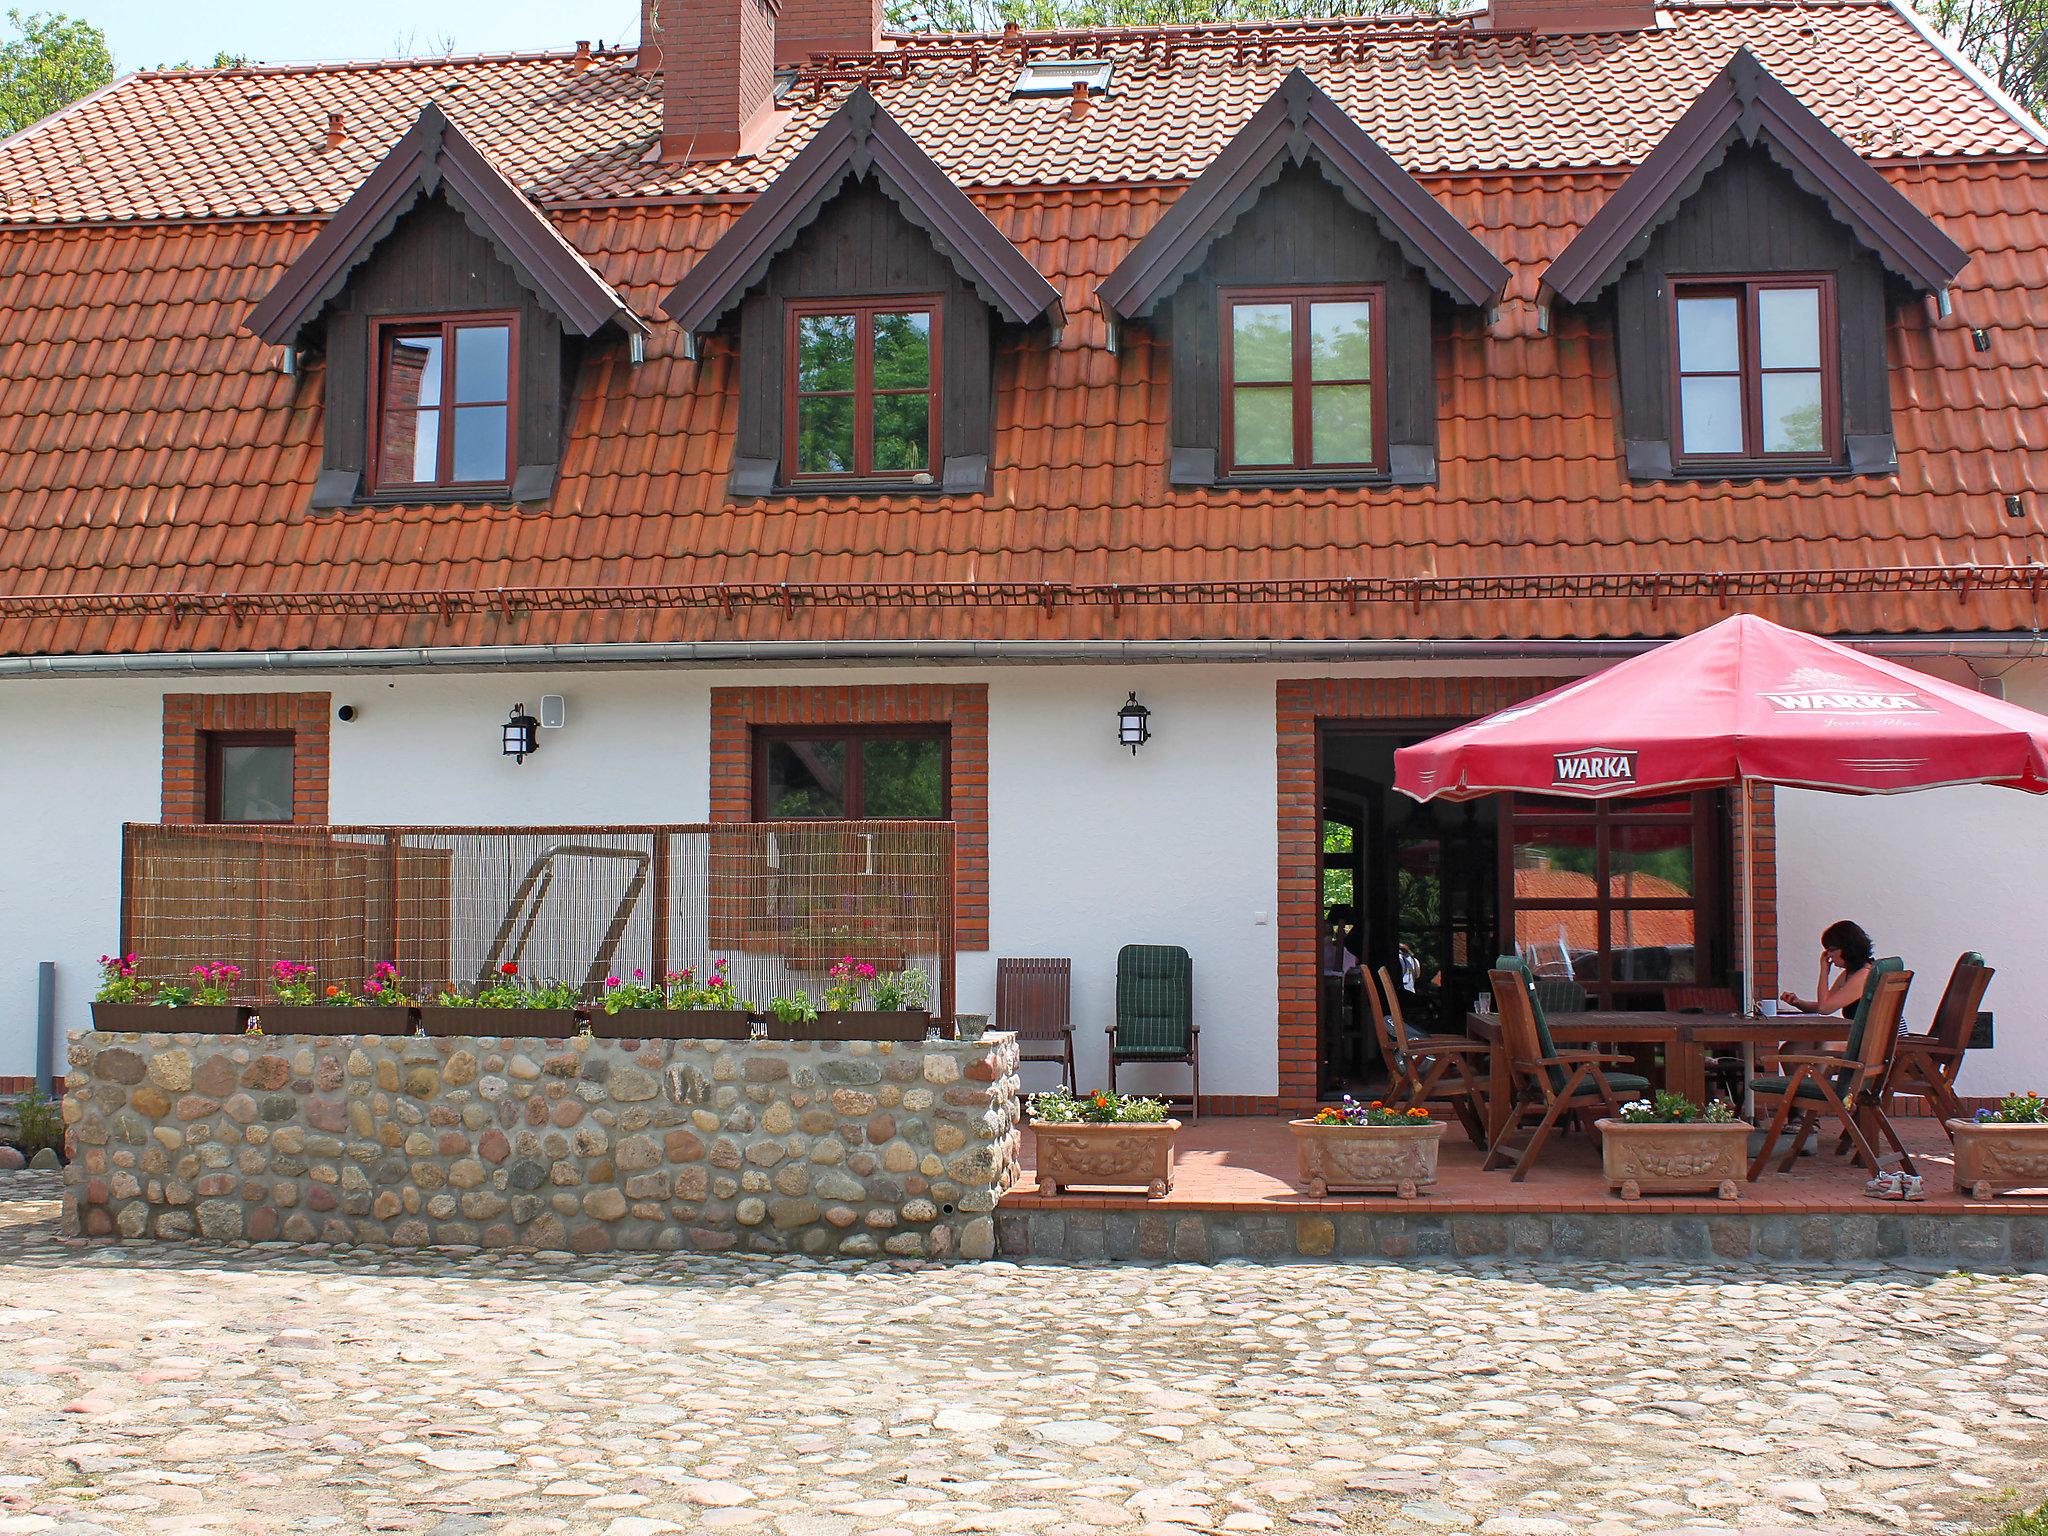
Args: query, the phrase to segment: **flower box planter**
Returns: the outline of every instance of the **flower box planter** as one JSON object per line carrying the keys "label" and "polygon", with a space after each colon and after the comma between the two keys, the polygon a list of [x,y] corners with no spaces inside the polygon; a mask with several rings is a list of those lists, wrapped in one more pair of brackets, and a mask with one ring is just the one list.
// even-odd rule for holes
{"label": "flower box planter", "polygon": [[342,1036],[346,1035],[409,1036],[416,1030],[411,1007],[298,1005],[270,1004],[257,1010],[257,1023],[266,1035]]}
{"label": "flower box planter", "polygon": [[95,1003],[91,1005],[95,1030],[106,1032],[171,1033],[238,1035],[245,1033],[252,1010],[241,1005],[194,1005],[172,1006],[129,1003]]}
{"label": "flower box planter", "polygon": [[1958,1192],[1980,1201],[2013,1189],[2048,1187],[2048,1123],[2007,1123],[1951,1119],[1944,1122],[1953,1142],[1955,1187]]}
{"label": "flower box planter", "polygon": [[785,1024],[770,1019],[769,1038],[812,1041],[825,1040],[921,1041],[925,1040],[931,1016],[926,1010],[860,1011],[821,1011],[813,1021]]}
{"label": "flower box planter", "polygon": [[583,1031],[582,1015],[574,1009],[474,1008],[422,1005],[418,1011],[425,1035],[439,1037],[484,1037],[562,1039],[573,1037]]}
{"label": "flower box planter", "polygon": [[1443,1122],[1429,1122],[1411,1126],[1385,1125],[1319,1124],[1306,1119],[1290,1121],[1298,1152],[1300,1181],[1312,1197],[1321,1198],[1334,1192],[1394,1194],[1403,1199],[1412,1199],[1436,1181]]}
{"label": "flower box planter", "polygon": [[1737,1200],[1746,1177],[1752,1126],[1745,1121],[1633,1122],[1604,1118],[1596,1122],[1602,1136],[1602,1160],[1607,1184],[1625,1200],[1636,1200],[1646,1193],[1713,1194],[1724,1200]]}
{"label": "flower box planter", "polygon": [[1172,1187],[1174,1137],[1180,1127],[1178,1120],[1144,1123],[1057,1123],[1034,1121],[1029,1124],[1034,1135],[1037,1186],[1042,1195],[1057,1197],[1077,1186],[1098,1187],[1143,1186],[1148,1198],[1162,1198]]}
{"label": "flower box planter", "polygon": [[752,1015],[744,1010],[664,1009],[621,1009],[615,1013],[597,1012],[592,1015],[592,1033],[604,1039],[746,1039],[750,1036]]}

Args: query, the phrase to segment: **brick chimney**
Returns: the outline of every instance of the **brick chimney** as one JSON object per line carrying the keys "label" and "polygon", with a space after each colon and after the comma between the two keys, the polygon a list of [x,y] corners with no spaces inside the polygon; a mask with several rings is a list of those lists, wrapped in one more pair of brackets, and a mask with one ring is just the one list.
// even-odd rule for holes
{"label": "brick chimney", "polygon": [[880,46],[884,21],[883,0],[783,0],[778,18],[775,56],[778,64],[800,64],[812,53],[872,52]]}
{"label": "brick chimney", "polygon": [[778,0],[641,0],[642,30],[637,69],[662,75],[662,131],[658,157],[663,160],[712,160],[756,152],[772,136],[780,120],[773,101]]}
{"label": "brick chimney", "polygon": [[1566,33],[1613,32],[1653,29],[1657,25],[1655,0],[1488,0],[1483,26],[1496,31],[1532,31],[1542,36]]}

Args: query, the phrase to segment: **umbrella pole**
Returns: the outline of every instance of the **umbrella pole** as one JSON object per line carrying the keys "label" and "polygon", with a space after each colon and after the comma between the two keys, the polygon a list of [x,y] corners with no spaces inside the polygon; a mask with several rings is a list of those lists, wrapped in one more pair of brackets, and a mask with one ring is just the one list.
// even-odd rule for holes
{"label": "umbrella pole", "polygon": [[1755,971],[1755,931],[1754,916],[1755,884],[1750,781],[1745,777],[1737,781],[1740,797],[1741,853],[1743,872],[1743,1010],[1745,1017],[1755,1014],[1757,1001]]}

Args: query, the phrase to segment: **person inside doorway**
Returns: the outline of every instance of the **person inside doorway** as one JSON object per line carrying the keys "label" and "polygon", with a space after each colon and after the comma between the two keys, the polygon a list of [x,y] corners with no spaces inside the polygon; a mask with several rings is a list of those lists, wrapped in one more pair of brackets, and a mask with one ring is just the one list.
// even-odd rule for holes
{"label": "person inside doorway", "polygon": [[1410,994],[1419,994],[1421,962],[1408,942],[1402,941],[1398,946],[1399,979],[1402,992]]}
{"label": "person inside doorway", "polygon": [[1865,931],[1853,921],[1841,920],[1827,926],[1821,937],[1821,953],[1815,997],[1807,999],[1788,991],[1781,994],[1780,1001],[1796,1012],[1816,1014],[1852,1013],[1862,999],[1868,983],[1874,951],[1873,942]]}
{"label": "person inside doorway", "polygon": [[1341,977],[1350,975],[1358,969],[1356,916],[1354,908],[1345,903],[1335,903],[1326,910],[1322,946],[1322,969],[1325,975]]}

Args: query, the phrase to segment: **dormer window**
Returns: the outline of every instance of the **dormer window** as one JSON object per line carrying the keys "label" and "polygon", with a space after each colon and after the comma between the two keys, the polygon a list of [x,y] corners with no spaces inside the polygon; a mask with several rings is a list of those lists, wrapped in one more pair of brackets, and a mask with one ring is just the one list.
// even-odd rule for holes
{"label": "dormer window", "polygon": [[1378,287],[1312,290],[1224,290],[1223,376],[1228,400],[1223,422],[1223,459],[1227,473],[1245,475],[1371,472],[1385,465],[1381,349],[1376,319],[1381,300]]}
{"label": "dormer window", "polygon": [[899,479],[930,484],[939,429],[939,299],[808,302],[788,306],[791,397],[788,413],[787,461],[798,479]]}
{"label": "dormer window", "polygon": [[515,369],[513,316],[500,314],[379,322],[375,328],[376,402],[370,457],[375,469],[376,492],[412,494],[424,489],[508,486],[512,478],[512,431]]}
{"label": "dormer window", "polygon": [[1825,277],[1772,277],[1768,279],[1672,281],[1678,412],[1675,434],[1683,462],[1713,459],[1768,461],[1831,458],[1835,438],[1829,338],[1834,328],[1832,283]]}

